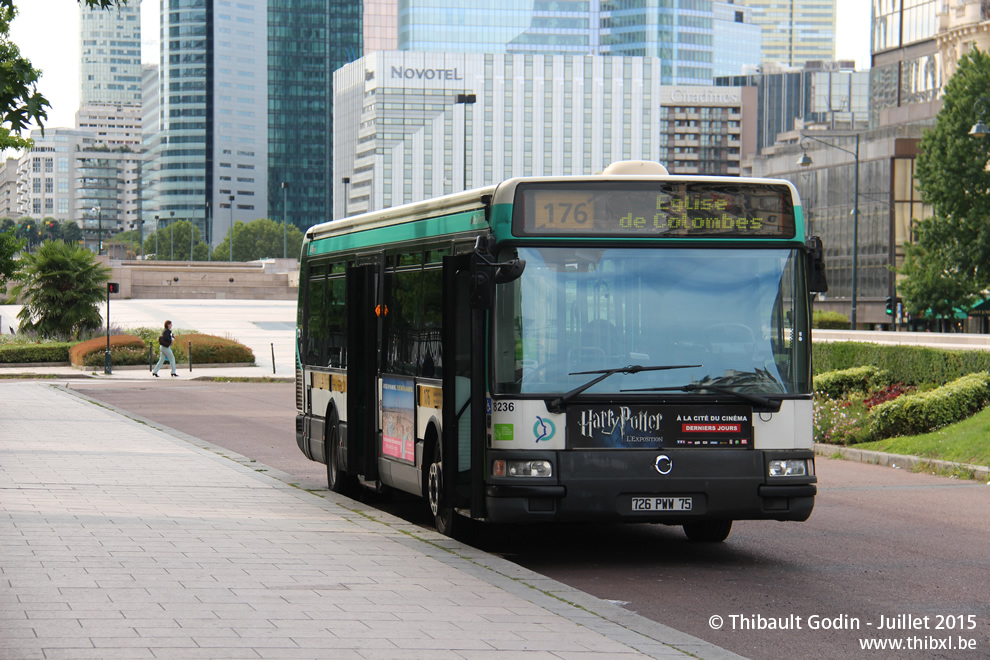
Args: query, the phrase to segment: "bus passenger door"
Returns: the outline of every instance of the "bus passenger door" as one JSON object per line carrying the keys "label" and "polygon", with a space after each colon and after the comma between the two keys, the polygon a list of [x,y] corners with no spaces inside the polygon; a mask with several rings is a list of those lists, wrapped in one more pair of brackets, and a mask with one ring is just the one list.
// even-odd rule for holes
{"label": "bus passenger door", "polygon": [[378,418],[379,326],[378,307],[380,303],[379,290],[380,268],[378,264],[350,266],[347,276],[347,341],[348,351],[347,374],[347,472],[352,475],[360,475],[364,481],[375,481],[379,477],[376,450],[378,427]]}
{"label": "bus passenger door", "polygon": [[471,404],[472,360],[470,288],[471,264],[470,254],[443,258],[443,344],[444,368],[442,373],[443,385],[442,442],[443,482],[443,499],[457,509],[471,505],[471,460],[472,456],[471,419],[473,412]]}

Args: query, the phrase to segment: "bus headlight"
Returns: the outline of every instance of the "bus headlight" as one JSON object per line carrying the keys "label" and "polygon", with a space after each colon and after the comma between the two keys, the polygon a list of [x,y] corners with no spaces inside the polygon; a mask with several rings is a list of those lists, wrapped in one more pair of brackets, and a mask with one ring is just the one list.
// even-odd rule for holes
{"label": "bus headlight", "polygon": [[493,476],[498,477],[552,477],[552,466],[549,460],[502,460],[500,459],[493,462]]}
{"label": "bus headlight", "polygon": [[782,459],[780,460],[771,460],[768,464],[768,475],[771,477],[784,477],[807,476],[809,473],[806,459]]}

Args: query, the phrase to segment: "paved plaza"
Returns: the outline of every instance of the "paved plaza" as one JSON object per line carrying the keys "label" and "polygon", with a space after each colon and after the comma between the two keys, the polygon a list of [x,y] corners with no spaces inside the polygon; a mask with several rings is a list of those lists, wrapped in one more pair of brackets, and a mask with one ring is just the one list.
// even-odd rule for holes
{"label": "paved plaza", "polygon": [[[291,485],[292,477],[212,444],[98,403],[52,382],[0,380],[0,659],[19,660],[73,658],[420,658],[426,659],[735,658],[734,654],[498,558],[325,490],[303,491]],[[255,348],[267,342],[291,342],[292,330],[268,324],[290,324],[296,305],[280,303],[126,301],[120,304],[122,322],[146,325],[166,315],[180,328],[225,332]],[[138,381],[151,377],[146,371],[118,371],[106,378]],[[260,366],[222,371],[258,374],[271,369],[257,353]],[[275,351],[278,375],[291,374],[291,361],[283,368],[280,348]]]}

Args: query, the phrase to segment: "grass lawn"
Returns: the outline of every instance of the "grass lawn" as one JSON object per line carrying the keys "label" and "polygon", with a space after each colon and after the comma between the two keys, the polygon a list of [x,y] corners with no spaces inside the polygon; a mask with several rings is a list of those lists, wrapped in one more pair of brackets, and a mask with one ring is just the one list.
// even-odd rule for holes
{"label": "grass lawn", "polygon": [[963,421],[923,435],[891,438],[879,441],[851,445],[858,449],[872,450],[884,452],[986,466],[990,466],[990,406],[977,414]]}

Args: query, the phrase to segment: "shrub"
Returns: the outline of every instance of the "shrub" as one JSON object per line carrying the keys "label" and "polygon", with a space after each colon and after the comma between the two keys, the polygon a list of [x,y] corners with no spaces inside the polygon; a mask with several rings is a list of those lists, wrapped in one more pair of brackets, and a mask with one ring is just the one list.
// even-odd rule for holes
{"label": "shrub", "polygon": [[188,363],[187,351],[191,342],[194,364],[212,364],[255,363],[255,358],[252,351],[247,347],[233,340],[215,336],[196,333],[180,335],[171,348],[178,362]]}
{"label": "shrub", "polygon": [[[75,344],[69,351],[69,360],[74,365],[99,366],[104,364],[107,345],[106,335]],[[137,352],[147,356],[147,349],[143,340],[139,337],[127,334],[111,335],[109,344],[113,363],[118,365],[131,364],[141,364],[143,361],[133,362],[124,362],[125,353]]]}
{"label": "shrub", "polygon": [[850,328],[850,322],[848,318],[839,312],[818,310],[814,310],[812,317],[812,328],[844,330]]}
{"label": "shrub", "polygon": [[913,386],[906,386],[902,383],[895,383],[885,387],[871,392],[863,401],[867,408],[870,409],[877,405],[893,400],[900,396],[910,393],[918,389]]}
{"label": "shrub", "polygon": [[852,391],[866,393],[878,387],[883,387],[890,383],[889,374],[873,366],[862,366],[841,370],[833,371],[814,376],[814,388],[815,392],[832,399],[840,399]]}
{"label": "shrub", "polygon": [[865,365],[870,365],[889,373],[890,382],[900,382],[910,385],[928,383],[943,385],[968,374],[990,370],[990,351],[964,351],[916,346],[894,345],[883,345],[861,342],[814,342],[813,347],[813,363],[816,374]]}
{"label": "shrub", "polygon": [[905,396],[874,406],[870,412],[870,432],[875,440],[904,435],[913,435],[930,432],[969,417],[984,408],[990,400],[990,372],[970,374],[941,387],[919,394]]}
{"label": "shrub", "polygon": [[69,362],[69,350],[74,344],[70,342],[53,342],[40,344],[29,344],[13,343],[0,345],[0,363],[28,363]]}

